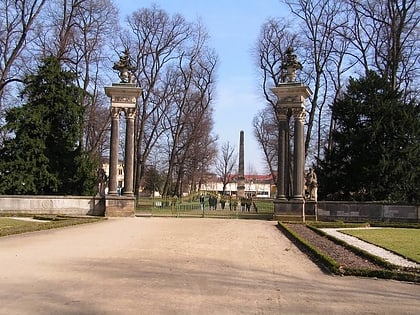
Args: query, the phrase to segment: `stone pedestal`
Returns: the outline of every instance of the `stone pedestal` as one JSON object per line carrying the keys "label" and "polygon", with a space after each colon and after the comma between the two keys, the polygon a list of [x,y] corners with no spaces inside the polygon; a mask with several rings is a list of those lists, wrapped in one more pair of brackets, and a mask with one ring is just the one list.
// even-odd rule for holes
{"label": "stone pedestal", "polygon": [[105,217],[133,217],[135,213],[135,198],[133,197],[106,195],[105,198]]}
{"label": "stone pedestal", "polygon": [[317,201],[313,200],[306,200],[305,205],[305,219],[311,221],[317,221]]}
{"label": "stone pedestal", "polygon": [[302,198],[301,200],[295,199],[287,200],[275,199],[274,202],[274,219],[281,221],[305,221],[305,202]]}

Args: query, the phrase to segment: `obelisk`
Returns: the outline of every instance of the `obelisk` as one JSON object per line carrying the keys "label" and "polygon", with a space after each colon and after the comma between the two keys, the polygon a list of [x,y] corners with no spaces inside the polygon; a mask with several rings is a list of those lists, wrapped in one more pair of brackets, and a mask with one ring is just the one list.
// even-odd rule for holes
{"label": "obelisk", "polygon": [[244,131],[240,131],[240,135],[239,156],[239,165],[238,169],[237,190],[237,194],[239,199],[245,197],[245,187],[244,166]]}

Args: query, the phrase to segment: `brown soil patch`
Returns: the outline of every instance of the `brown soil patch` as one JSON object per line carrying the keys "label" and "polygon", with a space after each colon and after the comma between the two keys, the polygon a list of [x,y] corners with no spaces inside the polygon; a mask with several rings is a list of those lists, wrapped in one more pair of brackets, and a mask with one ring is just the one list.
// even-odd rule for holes
{"label": "brown soil patch", "polygon": [[324,236],[318,234],[309,228],[305,225],[301,224],[287,224],[287,227],[293,230],[308,242],[318,249],[320,251],[326,255],[330,257],[341,265],[339,266],[353,269],[372,270],[380,270],[384,268],[370,261],[365,257],[358,255],[345,247],[336,243]]}

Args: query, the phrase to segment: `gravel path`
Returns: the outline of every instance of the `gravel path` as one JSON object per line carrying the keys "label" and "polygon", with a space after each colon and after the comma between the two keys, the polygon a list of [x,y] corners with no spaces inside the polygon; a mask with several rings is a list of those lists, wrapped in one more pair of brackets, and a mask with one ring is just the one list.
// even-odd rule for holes
{"label": "gravel path", "polygon": [[[399,266],[416,268],[420,268],[420,264],[416,263],[385,249],[375,245],[369,243],[347,234],[341,233],[340,230],[351,230],[351,228],[344,228],[340,229],[330,228],[324,228],[320,230],[336,238],[343,240],[349,244],[364,250],[376,256],[380,257],[389,262],[395,265]],[[360,228],[352,228],[355,229],[362,229]],[[367,229],[373,229],[372,227]]]}
{"label": "gravel path", "polygon": [[183,219],[169,218],[115,218],[102,222],[0,238],[0,314],[12,315],[17,314],[103,315],[112,314],[201,314],[367,314],[417,314],[420,307],[420,285],[389,280],[334,276],[324,273],[287,239],[278,229],[275,222],[248,220],[233,220],[198,218]]}

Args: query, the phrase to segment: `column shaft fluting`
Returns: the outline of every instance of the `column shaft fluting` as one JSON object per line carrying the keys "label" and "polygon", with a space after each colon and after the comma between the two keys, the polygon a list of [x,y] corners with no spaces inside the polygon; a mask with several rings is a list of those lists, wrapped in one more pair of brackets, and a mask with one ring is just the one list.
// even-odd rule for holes
{"label": "column shaft fluting", "polygon": [[108,194],[113,195],[117,195],[117,186],[118,164],[118,160],[119,132],[119,128],[120,110],[117,108],[111,108],[111,130],[110,153],[109,176],[109,183],[108,190],[109,188]]}
{"label": "column shaft fluting", "polygon": [[305,111],[302,107],[298,109],[293,109],[294,121],[294,157],[293,196],[294,199],[303,199],[304,175],[305,152],[304,143],[304,123]]}
{"label": "column shaft fluting", "polygon": [[286,166],[287,156],[286,158],[287,150],[287,145],[288,141],[287,136],[287,130],[288,126],[287,117],[287,109],[278,109],[277,112],[279,124],[278,147],[279,152],[278,153],[278,161],[277,184],[277,199],[286,199],[285,189],[286,179]]}
{"label": "column shaft fluting", "polygon": [[133,185],[134,181],[134,129],[135,109],[126,109],[126,132],[125,155],[125,162],[124,185],[124,195],[132,196],[134,193]]}

